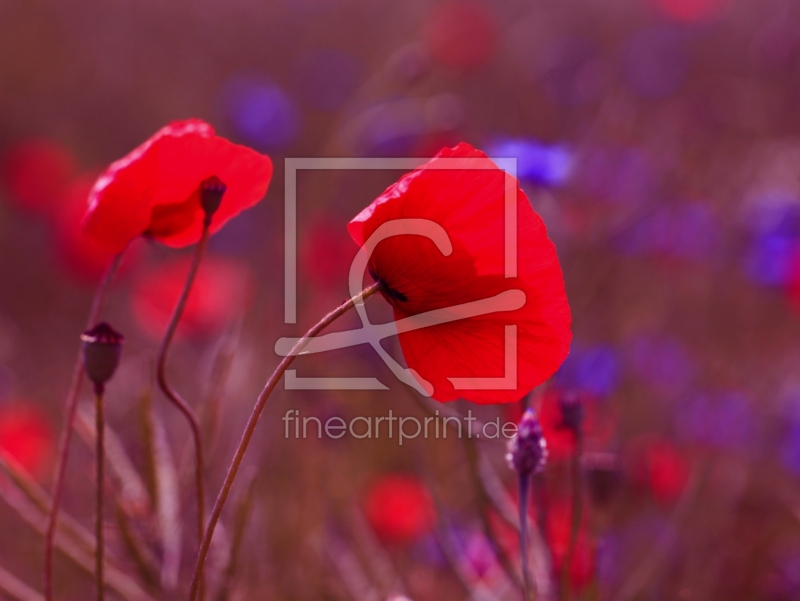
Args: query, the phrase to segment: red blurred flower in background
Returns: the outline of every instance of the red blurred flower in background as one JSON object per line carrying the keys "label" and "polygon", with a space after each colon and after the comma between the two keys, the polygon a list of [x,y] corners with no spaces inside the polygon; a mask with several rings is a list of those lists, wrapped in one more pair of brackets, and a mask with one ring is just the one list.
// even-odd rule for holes
{"label": "red blurred flower in background", "polygon": [[[571,338],[570,315],[563,278],[554,245],[547,236],[543,221],[534,211],[517,181],[488,160],[487,156],[464,142],[451,149],[444,149],[427,164],[400,179],[350,222],[348,228],[353,238],[361,247],[380,226],[399,219],[419,219],[438,224],[446,233],[453,250],[445,256],[432,240],[413,231],[379,241],[370,258],[369,269],[374,279],[383,282],[383,296],[392,305],[396,320],[439,309],[445,310],[464,303],[485,300],[515,289],[525,293],[520,309],[506,310],[491,301],[486,314],[400,333],[400,345],[409,368],[433,386],[432,397],[442,402],[463,398],[480,403],[514,402],[552,375],[566,358]],[[516,385],[500,390],[456,389],[450,378],[503,377],[506,372],[507,346],[506,327],[516,325]],[[505,188],[507,184],[516,195],[517,277],[505,278]],[[457,159],[457,169],[453,169],[453,162],[441,159]]]}
{"label": "red blurred flower in background", "polygon": [[[177,337],[194,338],[202,337],[219,331],[233,318],[245,311],[252,302],[254,295],[254,285],[250,269],[241,262],[221,257],[208,256],[201,265],[186,305],[184,313],[177,330]],[[133,315],[144,332],[156,340],[160,340],[167,325],[183,288],[190,261],[188,257],[181,257],[150,269],[139,276],[134,283],[132,302]]]}
{"label": "red blurred flower in background", "polygon": [[669,441],[659,436],[653,435],[643,435],[630,442],[628,466],[631,472],[632,479],[637,485],[650,491],[654,499],[660,503],[669,504],[677,500],[684,490],[689,479],[690,467],[683,454]]}
{"label": "red blurred flower in background", "polygon": [[[574,455],[576,442],[574,430],[564,425],[562,411],[559,405],[559,396],[566,393],[560,389],[551,388],[543,396],[539,412],[539,418],[548,447],[548,459],[552,461],[566,460]],[[614,420],[607,416],[601,416],[596,401],[583,393],[583,422],[581,426],[586,443],[595,448],[605,448],[614,436],[615,427]]]}
{"label": "red blurred flower in background", "polygon": [[[553,561],[553,567],[556,573],[560,573],[568,555],[572,526],[572,501],[564,498],[548,504],[546,531],[548,543]],[[568,573],[572,587],[575,591],[580,591],[593,581],[596,563],[596,549],[589,532],[587,515],[584,511]]]}
{"label": "red blurred flower in background", "polygon": [[213,128],[203,121],[194,119],[169,124],[126,156],[110,165],[95,183],[89,198],[89,207],[84,220],[84,231],[93,242],[109,253],[118,254],[137,236],[146,235],[169,246],[182,247],[195,243],[200,239],[204,217],[199,198],[199,186],[206,179],[216,175],[228,188],[211,224],[211,233],[218,231],[228,220],[260,201],[266,192],[272,175],[272,164],[269,157],[215,135]]}
{"label": "red blurred flower in background", "polygon": [[336,223],[336,216],[320,214],[315,216],[306,233],[302,238],[299,256],[302,274],[309,277],[312,283],[325,291],[342,288],[347,280],[347,274],[356,252],[353,242],[341,229],[333,227],[331,223]]}
{"label": "red blurred flower in background", "polygon": [[693,22],[710,20],[719,16],[727,8],[728,0],[653,0],[653,3],[663,12],[670,17],[676,20],[686,22]]}
{"label": "red blurred flower in background", "polygon": [[32,138],[20,142],[10,148],[0,160],[0,177],[12,200],[25,209],[37,213],[47,211],[57,199],[63,188],[76,170],[75,160],[68,150],[53,140]]}
{"label": "red blurred flower in background", "polygon": [[430,494],[424,485],[413,476],[400,474],[385,475],[375,482],[366,492],[364,502],[364,509],[367,521],[380,539],[387,543],[400,544],[411,542],[426,534],[436,522],[436,512]]}
{"label": "red blurred flower in background", "polygon": [[[81,231],[81,225],[86,209],[86,202],[96,177],[85,175],[72,180],[59,194],[58,201],[52,216],[53,242],[59,261],[66,269],[69,274],[79,281],[88,284],[96,284],[102,277],[115,256],[98,245]],[[129,251],[120,270],[130,268],[135,255]]]}
{"label": "red blurred flower in background", "polygon": [[52,428],[45,415],[28,402],[14,402],[0,407],[0,453],[10,458],[34,476],[42,476],[47,469],[55,451],[55,440]]}
{"label": "red blurred flower in background", "polygon": [[457,1],[440,4],[432,13],[425,27],[424,38],[431,54],[443,64],[456,69],[471,69],[479,67],[490,60],[497,46],[498,31],[491,13],[485,6],[474,2]]}

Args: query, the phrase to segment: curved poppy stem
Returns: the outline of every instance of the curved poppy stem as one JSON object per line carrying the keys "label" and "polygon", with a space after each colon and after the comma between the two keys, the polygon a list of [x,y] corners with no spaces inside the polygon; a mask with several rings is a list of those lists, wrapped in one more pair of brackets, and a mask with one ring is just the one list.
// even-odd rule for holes
{"label": "curved poppy stem", "polygon": [[269,378],[257,400],[227,472],[224,482],[215,502],[204,536],[197,559],[190,592],[190,601],[196,601],[200,582],[202,578],[205,563],[215,528],[218,522],[236,476],[265,405],[275,387],[285,372],[309,341],[339,317],[380,290],[382,283],[376,282],[363,290],[326,315],[303,336],[283,359]]}
{"label": "curved poppy stem", "polygon": [[572,497],[570,537],[567,552],[561,570],[561,596],[564,601],[571,601],[571,589],[570,572],[574,556],[582,520],[583,500],[583,483],[581,469],[581,462],[583,443],[583,433],[579,427],[575,431],[575,450],[572,463]]}
{"label": "curved poppy stem", "polygon": [[197,528],[198,546],[202,543],[205,524],[205,494],[204,471],[204,454],[201,423],[196,413],[192,408],[169,384],[166,377],[166,362],[169,349],[184,311],[208,243],[209,236],[210,218],[204,222],[201,238],[197,245],[190,268],[185,281],[184,287],[174,310],[158,351],[157,364],[157,380],[160,388],[172,404],[184,415],[191,429],[195,448],[195,480],[197,511]]}
{"label": "curved poppy stem", "polygon": [[519,477],[519,524],[520,528],[519,533],[520,555],[524,587],[524,595],[525,601],[533,601],[535,597],[535,584],[531,573],[529,561],[529,540],[528,511],[530,492],[531,477],[529,474],[521,475]]}
{"label": "curved poppy stem", "polygon": [[[47,519],[45,535],[45,542],[43,586],[46,601],[52,601],[53,597],[52,579],[56,532],[61,499],[62,498],[70,445],[80,389],[83,382],[84,373],[82,353],[79,351],[65,405],[66,411],[66,418],[59,444],[59,449],[53,484],[52,503]],[[95,294],[85,329],[91,328],[98,320],[109,288],[122,260],[125,250],[117,255],[109,266]]]}
{"label": "curved poppy stem", "polygon": [[96,588],[98,601],[104,601],[104,577],[103,573],[104,557],[103,517],[104,497],[104,415],[103,411],[104,397],[104,387],[100,385],[95,387],[96,431],[96,480],[96,519],[95,574]]}

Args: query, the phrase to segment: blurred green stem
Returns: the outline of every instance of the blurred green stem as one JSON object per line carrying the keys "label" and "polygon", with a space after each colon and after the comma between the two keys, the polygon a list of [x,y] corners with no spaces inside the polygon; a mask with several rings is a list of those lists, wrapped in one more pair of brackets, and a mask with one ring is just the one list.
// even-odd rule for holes
{"label": "blurred green stem", "polygon": [[572,462],[572,502],[570,536],[567,552],[561,567],[561,601],[571,601],[571,588],[570,573],[582,521],[583,499],[583,482],[581,465],[583,450],[583,432],[579,427],[575,431],[575,450]]}
{"label": "blurred green stem", "polygon": [[[55,538],[61,499],[62,498],[72,432],[80,389],[83,381],[84,373],[82,355],[79,351],[65,405],[66,416],[59,446],[53,486],[52,503],[48,516],[45,532],[45,546],[43,583],[44,593],[46,601],[52,601],[53,597],[52,581]],[[109,266],[95,294],[87,322],[86,329],[92,327],[99,319],[107,292],[124,255],[124,251],[115,257]]]}
{"label": "blurred green stem", "polygon": [[339,317],[380,290],[381,282],[375,282],[326,315],[303,336],[283,359],[268,380],[257,400],[239,443],[212,511],[200,548],[191,585],[190,600],[195,601],[198,597],[198,593],[203,575],[205,563],[215,529],[249,444],[267,400],[285,372],[313,337],[317,335]]}
{"label": "blurred green stem", "polygon": [[529,528],[528,512],[531,482],[531,476],[528,474],[520,474],[518,483],[519,489],[519,531],[520,557],[524,587],[524,597],[525,601],[533,601],[535,597],[535,587],[531,573],[529,561],[529,538],[528,534]]}
{"label": "blurred green stem", "polygon": [[100,384],[95,389],[96,429],[96,519],[95,572],[96,589],[98,601],[104,601],[104,578],[103,574],[104,558],[103,517],[104,497],[104,415],[103,410],[104,388]]}
{"label": "blurred green stem", "polygon": [[[166,362],[169,349],[184,311],[208,243],[210,220],[205,220],[201,237],[196,247],[192,262],[180,297],[176,305],[160,346],[157,359],[157,379],[159,386],[166,396],[185,417],[191,428],[195,450],[195,479],[197,514],[197,530],[198,546],[202,543],[205,524],[205,495],[204,472],[204,456],[202,436],[202,428],[198,416],[192,408],[169,384],[166,377]],[[201,579],[200,587],[201,591],[200,596],[202,600],[204,584]]]}

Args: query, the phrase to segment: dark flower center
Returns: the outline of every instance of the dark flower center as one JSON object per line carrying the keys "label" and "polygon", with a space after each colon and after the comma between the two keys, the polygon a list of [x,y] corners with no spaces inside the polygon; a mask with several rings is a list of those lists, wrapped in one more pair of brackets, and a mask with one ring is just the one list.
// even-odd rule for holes
{"label": "dark flower center", "polygon": [[408,300],[406,295],[393,288],[382,278],[374,271],[370,268],[369,272],[373,280],[380,283],[382,291],[389,297],[400,302],[407,302]]}

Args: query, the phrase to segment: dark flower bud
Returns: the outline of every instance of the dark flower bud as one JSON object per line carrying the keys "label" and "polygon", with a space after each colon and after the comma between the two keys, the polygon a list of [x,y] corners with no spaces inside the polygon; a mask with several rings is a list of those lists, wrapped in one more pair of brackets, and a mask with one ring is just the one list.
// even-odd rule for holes
{"label": "dark flower bud", "polygon": [[227,189],[227,185],[216,176],[212,176],[204,180],[200,185],[200,202],[205,214],[205,225],[210,224],[212,218],[220,206],[223,197]]}
{"label": "dark flower bud", "polygon": [[547,448],[540,422],[534,409],[528,408],[520,421],[516,436],[509,441],[506,459],[511,469],[515,470],[520,476],[528,476],[540,472],[546,464]]}
{"label": "dark flower bud", "polygon": [[84,366],[88,377],[94,384],[96,390],[101,390],[107,381],[111,379],[119,363],[124,337],[105,322],[101,322],[91,329],[82,334]]}
{"label": "dark flower bud", "polygon": [[564,392],[558,395],[558,403],[561,413],[561,419],[560,426],[576,432],[580,431],[584,418],[584,411],[583,400],[579,394],[575,392]]}
{"label": "dark flower bud", "polygon": [[592,452],[584,455],[582,464],[586,475],[589,492],[594,504],[599,507],[608,504],[619,489],[622,482],[622,472],[619,458],[615,453],[607,452]]}

